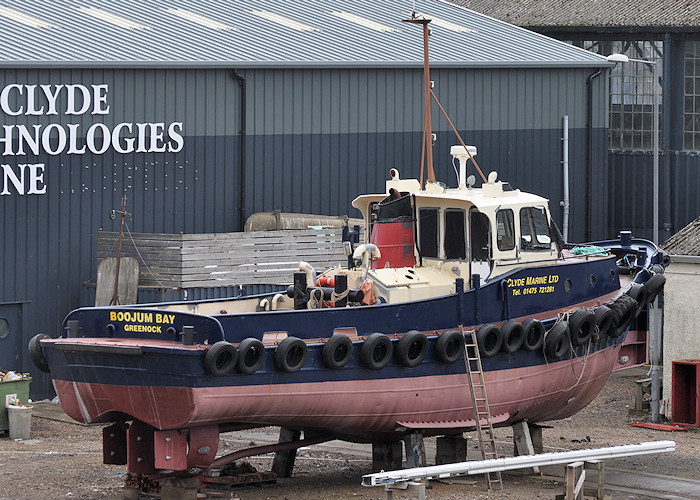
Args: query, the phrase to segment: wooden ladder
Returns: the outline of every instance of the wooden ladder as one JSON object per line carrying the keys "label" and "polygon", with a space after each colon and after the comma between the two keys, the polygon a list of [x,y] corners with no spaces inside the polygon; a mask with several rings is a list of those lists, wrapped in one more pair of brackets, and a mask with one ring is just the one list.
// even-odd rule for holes
{"label": "wooden ladder", "polygon": [[[476,330],[471,330],[471,341],[465,336],[465,345],[464,356],[468,381],[475,415],[477,433],[482,459],[494,459],[498,458],[493,430],[492,420],[489,407],[481,359],[477,339]],[[491,491],[494,484],[498,485],[499,489],[502,489],[501,471],[491,473],[485,473],[489,491]],[[464,326],[460,325],[460,332],[465,335]],[[484,436],[484,432],[489,436],[486,440]]]}

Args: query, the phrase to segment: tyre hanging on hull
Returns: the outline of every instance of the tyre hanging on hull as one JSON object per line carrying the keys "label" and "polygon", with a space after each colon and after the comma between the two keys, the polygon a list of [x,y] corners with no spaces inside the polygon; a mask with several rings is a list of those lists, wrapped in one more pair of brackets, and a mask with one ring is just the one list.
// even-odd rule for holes
{"label": "tyre hanging on hull", "polygon": [[393,353],[393,347],[391,341],[387,335],[380,333],[372,333],[365,341],[362,346],[360,354],[360,360],[365,367],[374,370],[379,370],[385,367],[389,362]]}
{"label": "tyre hanging on hull", "polygon": [[522,324],[515,320],[508,320],[501,328],[501,334],[502,338],[501,351],[508,353],[516,352],[522,346],[524,335],[524,329]]}
{"label": "tyre hanging on hull", "polygon": [[533,318],[528,318],[522,324],[524,332],[522,347],[529,352],[535,351],[540,349],[544,340],[545,332],[545,328],[541,321]]}
{"label": "tyre hanging on hull", "polygon": [[570,343],[569,325],[564,319],[555,324],[547,333],[545,337],[545,352],[548,357],[555,358],[560,358],[568,351]]}
{"label": "tyre hanging on hull", "polygon": [[204,367],[207,372],[214,376],[220,377],[228,374],[236,366],[238,358],[238,350],[234,345],[226,341],[218,341],[211,346],[206,353],[204,359]]}
{"label": "tyre hanging on hull", "polygon": [[595,322],[598,329],[599,335],[601,338],[606,335],[612,336],[611,331],[613,328],[613,312],[608,306],[604,305],[599,305],[595,310]]}
{"label": "tyre hanging on hull", "polygon": [[495,355],[500,351],[502,343],[502,336],[500,328],[497,325],[489,323],[490,324],[485,324],[480,327],[477,332],[477,342],[482,356],[487,358]]}
{"label": "tyre hanging on hull", "polygon": [[276,348],[274,354],[275,365],[280,370],[289,373],[294,373],[299,371],[304,365],[306,361],[308,353],[308,349],[306,343],[302,340],[296,337],[286,337]]}
{"label": "tyre hanging on hull", "polygon": [[583,308],[576,311],[569,316],[569,326],[571,342],[575,346],[584,345],[590,339],[594,332],[595,328],[595,315],[591,310]]}
{"label": "tyre hanging on hull", "polygon": [[403,365],[410,368],[418,366],[426,357],[428,348],[428,341],[425,335],[417,331],[409,331],[398,342],[396,350],[396,356],[398,361]]}
{"label": "tyre hanging on hull", "polygon": [[636,283],[625,293],[637,301],[637,307],[635,311],[635,317],[639,316],[647,304],[648,298],[648,291],[644,284]]}
{"label": "tyre hanging on hull", "polygon": [[635,316],[638,305],[637,301],[628,295],[624,294],[607,306],[613,311],[613,317],[612,326],[608,335],[614,338],[621,336],[627,329],[635,318]]}
{"label": "tyre hanging on hull", "polygon": [[264,346],[261,341],[255,338],[245,338],[239,345],[239,354],[237,367],[240,372],[246,374],[252,374],[261,368],[264,362],[265,352]]}
{"label": "tyre hanging on hull", "polygon": [[352,342],[348,336],[343,334],[334,334],[323,347],[322,354],[322,358],[324,365],[328,368],[335,370],[340,369],[347,365],[352,358],[353,350]]}
{"label": "tyre hanging on hull", "polygon": [[461,332],[454,330],[447,330],[437,339],[435,346],[436,355],[441,362],[447,364],[451,364],[463,357],[465,346],[465,337]]}
{"label": "tyre hanging on hull", "polygon": [[28,350],[30,358],[36,367],[41,371],[49,374],[50,370],[46,357],[41,349],[40,342],[43,339],[50,338],[45,333],[39,333],[31,339],[28,345]]}
{"label": "tyre hanging on hull", "polygon": [[666,280],[665,275],[657,273],[650,277],[644,285],[648,292],[648,303],[652,303],[657,297],[663,288],[665,284]]}

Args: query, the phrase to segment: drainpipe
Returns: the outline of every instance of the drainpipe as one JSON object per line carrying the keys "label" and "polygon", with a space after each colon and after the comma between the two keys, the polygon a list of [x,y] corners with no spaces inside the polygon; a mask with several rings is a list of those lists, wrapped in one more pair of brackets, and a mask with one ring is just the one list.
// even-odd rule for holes
{"label": "drainpipe", "polygon": [[593,146],[592,142],[593,132],[593,108],[592,104],[593,92],[592,81],[602,73],[600,69],[587,77],[586,83],[587,87],[587,157],[586,180],[586,192],[585,196],[586,218],[585,241],[592,241],[592,213],[593,183],[592,179],[593,173]]}
{"label": "drainpipe", "polygon": [[246,198],[245,194],[246,190],[246,81],[245,77],[240,74],[236,70],[232,70],[231,74],[238,82],[240,90],[240,128],[239,133],[240,139],[239,162],[239,176],[240,190],[239,195],[240,199],[239,210],[239,231],[243,231],[246,219]]}
{"label": "drainpipe", "polygon": [[563,211],[563,238],[565,243],[568,242],[569,216],[570,210],[569,185],[569,160],[568,156],[569,140],[569,124],[568,115],[564,115],[562,123],[563,132],[562,143],[562,150],[563,159],[562,163],[563,173],[563,188],[564,198],[561,204]]}

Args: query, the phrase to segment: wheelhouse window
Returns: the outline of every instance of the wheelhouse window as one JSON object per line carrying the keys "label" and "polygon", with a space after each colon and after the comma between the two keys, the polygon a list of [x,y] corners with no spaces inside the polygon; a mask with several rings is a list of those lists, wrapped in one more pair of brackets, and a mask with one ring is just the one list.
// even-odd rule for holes
{"label": "wheelhouse window", "polygon": [[546,213],[544,207],[525,207],[520,210],[521,242],[521,248],[524,250],[551,250],[551,238],[549,232],[549,226]]}
{"label": "wheelhouse window", "polygon": [[488,262],[490,259],[490,223],[487,215],[478,211],[477,209],[473,208],[470,211],[470,230],[471,260],[473,261]]}
{"label": "wheelhouse window", "polygon": [[447,209],[444,214],[445,224],[444,251],[445,255],[445,259],[457,259],[466,260],[466,232],[465,228],[466,218],[464,210],[456,209]]}
{"label": "wheelhouse window", "polygon": [[421,208],[419,211],[419,236],[418,234],[420,252],[423,257],[438,258],[438,227],[439,221],[437,208]]}
{"label": "wheelhouse window", "polygon": [[499,250],[504,251],[512,250],[515,246],[515,237],[514,214],[511,209],[505,209],[496,211],[497,239],[497,246]]}

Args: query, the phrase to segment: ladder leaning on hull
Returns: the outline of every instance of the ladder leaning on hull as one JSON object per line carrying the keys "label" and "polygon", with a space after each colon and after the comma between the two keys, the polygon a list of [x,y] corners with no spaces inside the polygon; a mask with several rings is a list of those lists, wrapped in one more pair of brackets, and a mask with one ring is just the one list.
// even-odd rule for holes
{"label": "ladder leaning on hull", "polygon": [[[465,333],[462,325],[459,325],[460,331],[465,338],[464,358],[471,397],[475,416],[476,428],[482,459],[494,459],[498,458],[493,430],[492,420],[487,395],[481,359],[477,339],[476,329]],[[485,473],[489,491],[491,491],[493,484],[497,484],[502,489],[501,471]],[[484,439],[484,433],[488,434],[488,439]]]}

